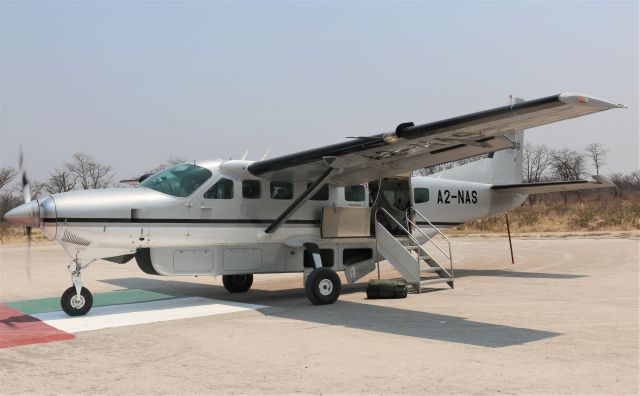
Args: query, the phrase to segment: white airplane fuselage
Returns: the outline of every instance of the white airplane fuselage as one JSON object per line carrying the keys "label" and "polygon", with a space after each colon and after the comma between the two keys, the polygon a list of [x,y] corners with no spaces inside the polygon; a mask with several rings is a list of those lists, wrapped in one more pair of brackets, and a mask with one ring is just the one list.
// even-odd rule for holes
{"label": "white airplane fuselage", "polygon": [[[246,273],[292,272],[303,271],[302,244],[310,241],[335,252],[335,270],[343,269],[341,257],[343,250],[360,246],[375,247],[375,237],[347,238],[323,238],[321,234],[322,207],[344,207],[369,208],[369,188],[365,185],[361,201],[346,201],[344,187],[328,186],[328,200],[308,200],[275,232],[267,235],[263,232],[290,203],[307,188],[307,183],[293,183],[293,199],[273,199],[270,195],[270,181],[262,181],[243,171],[248,161],[215,161],[196,164],[211,171],[212,176],[187,197],[176,197],[144,187],[72,191],[39,199],[42,232],[50,239],[59,241],[70,256],[86,262],[101,258],[127,257],[147,248],[155,271],[158,275],[212,275]],[[401,210],[411,205],[438,227],[450,227],[517,207],[526,199],[526,194],[503,193],[492,189],[490,184],[476,183],[426,177],[413,177],[397,181],[406,187],[381,192]],[[205,198],[205,193],[222,178],[233,181],[232,198],[220,199]],[[242,180],[258,180],[261,186],[259,198],[243,198]],[[415,189],[422,189],[416,202]]]}

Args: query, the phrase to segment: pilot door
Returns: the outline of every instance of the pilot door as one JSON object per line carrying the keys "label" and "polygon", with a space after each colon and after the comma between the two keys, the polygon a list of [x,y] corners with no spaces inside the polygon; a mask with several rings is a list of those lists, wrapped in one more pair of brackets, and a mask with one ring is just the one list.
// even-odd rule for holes
{"label": "pilot door", "polygon": [[193,206],[192,211],[195,221],[192,222],[190,232],[193,236],[198,235],[207,239],[212,243],[227,243],[233,236],[237,229],[237,224],[239,220],[239,205],[240,187],[238,181],[225,177],[221,177],[201,196],[194,198],[192,202]]}

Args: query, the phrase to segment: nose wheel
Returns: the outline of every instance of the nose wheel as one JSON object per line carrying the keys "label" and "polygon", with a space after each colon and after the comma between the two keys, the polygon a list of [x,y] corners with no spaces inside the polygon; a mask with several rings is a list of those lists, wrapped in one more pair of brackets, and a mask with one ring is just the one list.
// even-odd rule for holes
{"label": "nose wheel", "polygon": [[[86,288],[82,286],[81,273],[82,270],[87,268],[90,263],[83,266],[77,258],[67,267],[69,269],[73,285],[64,292],[61,298],[61,306],[64,312],[71,316],[81,316],[86,314],[92,308],[93,302],[93,298],[91,292]],[[72,271],[72,265],[76,266]]]}
{"label": "nose wheel", "polygon": [[93,302],[93,298],[91,292],[87,288],[83,287],[81,288],[81,292],[78,296],[75,286],[71,286],[63,294],[61,298],[61,306],[64,312],[70,316],[81,316],[86,314],[91,309]]}

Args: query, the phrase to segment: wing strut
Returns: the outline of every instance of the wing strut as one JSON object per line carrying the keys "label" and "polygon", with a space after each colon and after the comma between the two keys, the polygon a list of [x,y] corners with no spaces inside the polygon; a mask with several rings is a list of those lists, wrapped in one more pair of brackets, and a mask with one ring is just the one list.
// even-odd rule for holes
{"label": "wing strut", "polygon": [[321,188],[325,180],[333,174],[338,168],[329,167],[312,183],[309,186],[303,193],[294,200],[294,202],[281,213],[276,220],[267,227],[263,233],[268,234],[275,232],[292,214],[314,194]]}

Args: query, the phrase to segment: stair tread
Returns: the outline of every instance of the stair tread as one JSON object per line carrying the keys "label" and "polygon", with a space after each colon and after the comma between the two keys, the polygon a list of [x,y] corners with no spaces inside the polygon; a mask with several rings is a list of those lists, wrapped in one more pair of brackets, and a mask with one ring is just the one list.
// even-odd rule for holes
{"label": "stair tread", "polygon": [[440,283],[449,282],[453,281],[453,278],[448,277],[444,277],[442,278],[438,278],[422,280],[420,282],[421,285],[431,284]]}

